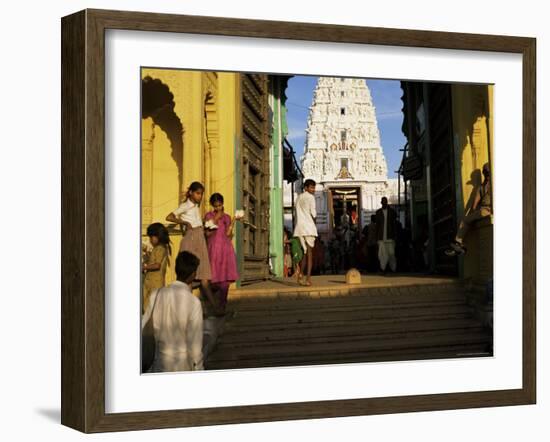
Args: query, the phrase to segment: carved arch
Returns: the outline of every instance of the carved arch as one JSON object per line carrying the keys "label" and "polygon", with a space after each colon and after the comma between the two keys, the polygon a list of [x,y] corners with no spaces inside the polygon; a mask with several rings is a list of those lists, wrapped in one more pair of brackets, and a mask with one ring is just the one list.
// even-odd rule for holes
{"label": "carved arch", "polygon": [[142,107],[142,120],[151,117],[155,125],[159,126],[166,134],[171,144],[172,157],[176,163],[178,170],[178,178],[180,189],[181,189],[183,178],[183,125],[174,110],[175,107],[174,96],[167,85],[158,79],[147,76],[142,79],[141,87]]}

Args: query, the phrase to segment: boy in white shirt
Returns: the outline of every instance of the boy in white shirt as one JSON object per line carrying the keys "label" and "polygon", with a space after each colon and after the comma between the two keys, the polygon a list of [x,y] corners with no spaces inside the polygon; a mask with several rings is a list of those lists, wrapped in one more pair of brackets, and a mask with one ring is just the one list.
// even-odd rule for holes
{"label": "boy in white shirt", "polygon": [[143,317],[142,324],[146,324],[152,313],[153,317],[154,338],[156,342],[155,357],[150,372],[165,372],[203,370],[202,344],[203,340],[203,314],[200,300],[193,295],[189,284],[195,279],[197,269],[199,265],[199,259],[190,252],[184,251],[178,254],[175,265],[177,280],[168,286],[157,290],[152,293],[147,309]]}
{"label": "boy in white shirt", "polygon": [[304,273],[304,267],[307,257],[307,277],[306,281],[303,285],[311,286],[311,273],[313,261],[312,250],[315,243],[315,239],[318,235],[315,222],[316,214],[316,206],[314,194],[316,186],[316,182],[311,179],[307,179],[304,183],[304,192],[297,197],[295,205],[296,215],[297,220],[293,236],[299,238],[304,252],[304,256],[301,265],[301,273],[297,275],[298,282],[302,285],[301,278]]}

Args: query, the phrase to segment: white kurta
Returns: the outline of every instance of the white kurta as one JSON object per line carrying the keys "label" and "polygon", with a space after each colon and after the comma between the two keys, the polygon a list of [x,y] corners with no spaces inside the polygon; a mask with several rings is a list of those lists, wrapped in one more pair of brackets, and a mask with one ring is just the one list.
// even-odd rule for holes
{"label": "white kurta", "polygon": [[173,212],[174,215],[183,221],[190,223],[192,228],[199,227],[203,225],[198,205],[188,199],[184,202],[179,205]]}
{"label": "white kurta", "polygon": [[298,237],[300,240],[305,252],[307,252],[306,242],[311,247],[313,247],[315,239],[318,235],[316,225],[314,219],[316,216],[316,207],[315,198],[310,192],[302,192],[297,198],[295,203],[296,217],[296,224],[294,232],[294,237]]}
{"label": "white kurta", "polygon": [[199,370],[203,369],[202,345],[203,341],[203,319],[201,303],[192,293],[188,285],[179,281],[174,281],[170,286],[152,292],[148,306],[142,320],[142,327],[148,320],[154,307],[153,315],[154,333],[156,344],[156,353],[151,372],[165,372]]}
{"label": "white kurta", "polygon": [[388,210],[387,209],[383,209],[382,211],[384,215],[384,219],[383,236],[383,240],[385,241],[388,239],[387,236],[388,214]]}
{"label": "white kurta", "polygon": [[383,240],[378,241],[378,256],[381,269],[385,270],[387,265],[389,264],[392,271],[395,272],[397,264],[395,254],[395,241],[387,238],[388,216],[388,210],[383,208],[384,219],[383,236]]}

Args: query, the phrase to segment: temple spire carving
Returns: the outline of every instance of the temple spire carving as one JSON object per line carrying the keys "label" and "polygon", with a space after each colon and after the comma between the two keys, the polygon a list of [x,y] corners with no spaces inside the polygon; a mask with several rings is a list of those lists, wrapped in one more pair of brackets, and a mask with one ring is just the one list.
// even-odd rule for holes
{"label": "temple spire carving", "polygon": [[302,169],[306,178],[312,178],[320,183],[355,180],[355,181],[382,182],[387,181],[387,164],[381,145],[375,110],[370,91],[364,79],[329,77],[320,77],[316,86],[308,118],[304,154],[302,158]]}

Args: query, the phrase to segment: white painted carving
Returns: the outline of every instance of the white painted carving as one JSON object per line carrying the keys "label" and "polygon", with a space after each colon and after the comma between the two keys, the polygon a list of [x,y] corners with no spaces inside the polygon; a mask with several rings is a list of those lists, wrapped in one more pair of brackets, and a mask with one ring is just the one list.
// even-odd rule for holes
{"label": "white painted carving", "polygon": [[[342,79],[338,77],[319,77],[308,117],[307,137],[301,164],[305,178],[313,178],[317,183],[336,188],[341,184],[358,186],[362,187],[362,209],[370,211],[377,209],[381,196],[394,192],[393,186],[388,186],[387,163],[382,149],[375,111],[371,95],[365,80],[361,79]],[[347,169],[342,174],[342,161],[347,158]],[[344,140],[342,136],[343,131],[347,132]],[[350,174],[354,178],[350,182]]]}

